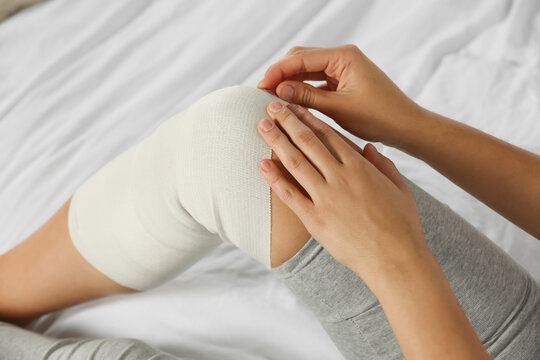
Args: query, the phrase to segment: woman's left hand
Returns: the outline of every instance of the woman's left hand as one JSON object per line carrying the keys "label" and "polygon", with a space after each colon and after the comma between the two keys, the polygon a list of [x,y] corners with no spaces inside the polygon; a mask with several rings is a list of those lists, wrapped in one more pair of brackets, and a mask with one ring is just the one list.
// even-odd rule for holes
{"label": "woman's left hand", "polygon": [[274,192],[299,218],[310,233],[338,262],[352,270],[365,280],[383,268],[399,269],[401,265],[420,258],[426,254],[432,255],[423,237],[422,228],[414,195],[391,160],[380,154],[372,144],[366,145],[362,155],[345,142],[331,127],[315,117],[306,108],[296,105],[285,106],[278,102],[268,105],[267,111],[271,118],[263,119],[258,126],[259,133],[277,155],[285,167],[304,189],[307,196],[288,180],[271,159],[264,159],[259,166],[262,173]]}
{"label": "woman's left hand", "polygon": [[[304,189],[308,196],[288,181],[271,159],[262,160],[260,169],[275,193],[297,215],[314,238],[339,262],[360,276],[378,299],[406,359],[491,359],[455,296],[440,266],[424,240],[418,209],[412,192],[392,162],[381,154],[370,143],[364,148],[363,155],[354,149],[331,128],[298,105],[285,106],[273,102],[268,108],[270,126],[264,119],[258,126],[259,132],[277,155],[284,166]],[[271,166],[265,171],[264,164]]]}

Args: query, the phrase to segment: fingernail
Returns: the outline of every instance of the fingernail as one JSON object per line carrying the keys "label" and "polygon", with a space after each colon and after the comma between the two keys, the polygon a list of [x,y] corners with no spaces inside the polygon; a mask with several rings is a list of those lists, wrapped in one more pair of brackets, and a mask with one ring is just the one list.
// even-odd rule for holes
{"label": "fingernail", "polygon": [[279,96],[283,99],[287,101],[291,101],[293,99],[294,95],[294,88],[291,86],[287,85],[287,86],[282,87],[279,92]]}
{"label": "fingernail", "polygon": [[273,128],[274,125],[272,121],[268,119],[264,119],[260,122],[260,126],[263,131],[266,132]]}
{"label": "fingernail", "polygon": [[260,88],[265,88],[263,87],[264,83],[264,80],[262,80],[258,83],[257,87]]}
{"label": "fingernail", "polygon": [[261,161],[261,166],[262,170],[266,172],[270,170],[271,167],[270,162],[270,161],[266,159]]}
{"label": "fingernail", "polygon": [[283,104],[279,102],[272,102],[269,106],[270,110],[273,112],[278,112],[283,108]]}

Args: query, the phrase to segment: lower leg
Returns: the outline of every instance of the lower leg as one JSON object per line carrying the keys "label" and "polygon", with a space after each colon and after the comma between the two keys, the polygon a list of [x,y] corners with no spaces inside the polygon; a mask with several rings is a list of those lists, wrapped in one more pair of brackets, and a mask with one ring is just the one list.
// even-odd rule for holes
{"label": "lower leg", "polygon": [[[148,288],[175,276],[195,261],[214,245],[216,236],[233,243],[268,266],[312,309],[347,358],[401,358],[401,352],[380,305],[361,279],[338,263],[312,239],[296,216],[272,194],[258,170],[258,163],[267,153],[262,140],[257,144],[256,123],[265,115],[265,106],[272,100],[258,90],[233,89],[211,96],[186,118],[177,118],[160,126],[161,132],[132,151],[112,161],[94,177],[41,229],[20,245],[0,258],[0,316],[23,318],[102,296]],[[411,183],[422,219],[425,239],[439,262],[471,323],[492,355],[501,353],[507,344],[518,344],[522,348],[535,346],[533,323],[529,320],[538,318],[538,286],[504,253],[457,215]]]}

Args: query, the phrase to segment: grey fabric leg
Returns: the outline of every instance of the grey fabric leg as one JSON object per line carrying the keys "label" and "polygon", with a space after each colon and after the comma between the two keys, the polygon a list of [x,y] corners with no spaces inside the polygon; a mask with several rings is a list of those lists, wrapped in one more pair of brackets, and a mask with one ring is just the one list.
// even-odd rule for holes
{"label": "grey fabric leg", "polygon": [[[529,274],[503,251],[448,207],[431,196],[413,183],[407,180],[414,193],[420,213],[425,239],[441,266],[454,292],[480,339],[493,358],[498,360],[509,359],[531,360],[540,358],[540,287]],[[381,306],[377,299],[361,279],[352,272],[335,261],[312,237],[297,254],[279,267],[271,269],[317,316],[346,359],[404,359],[403,355]]]}
{"label": "grey fabric leg", "polygon": [[48,337],[5,323],[0,323],[0,360],[181,360],[172,356],[159,351],[138,340],[132,339],[63,339],[59,340]]}

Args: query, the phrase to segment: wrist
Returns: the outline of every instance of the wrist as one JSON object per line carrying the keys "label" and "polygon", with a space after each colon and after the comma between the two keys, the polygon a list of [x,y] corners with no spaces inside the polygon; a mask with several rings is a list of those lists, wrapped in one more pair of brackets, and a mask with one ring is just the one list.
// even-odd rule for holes
{"label": "wrist", "polygon": [[379,292],[385,292],[389,289],[392,289],[406,284],[406,281],[417,279],[421,274],[442,272],[438,263],[435,257],[426,244],[425,248],[417,249],[406,254],[402,252],[399,257],[394,259],[386,259],[374,261],[368,264],[364,262],[358,264],[353,270],[366,284],[377,297],[380,296]]}
{"label": "wrist", "polygon": [[399,122],[401,126],[391,133],[387,140],[383,142],[385,145],[396,148],[418,158],[421,158],[426,149],[431,149],[440,141],[445,130],[451,120],[415,104],[415,109],[407,113]]}

